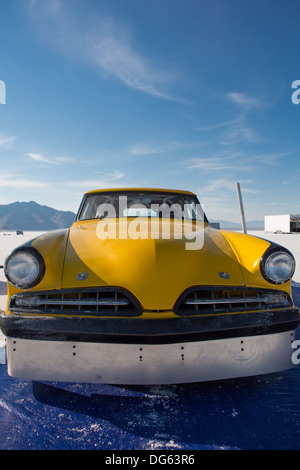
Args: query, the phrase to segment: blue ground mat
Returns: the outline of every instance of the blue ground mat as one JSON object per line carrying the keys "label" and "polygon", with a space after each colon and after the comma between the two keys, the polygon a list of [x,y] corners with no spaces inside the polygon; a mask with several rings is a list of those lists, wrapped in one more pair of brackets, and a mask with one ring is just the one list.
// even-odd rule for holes
{"label": "blue ground mat", "polygon": [[[6,365],[1,365],[0,370],[0,450],[89,450],[93,449],[110,450],[183,450],[222,449],[300,449],[300,364],[288,371],[248,378],[183,385],[157,386],[117,386],[84,384],[40,383],[11,378],[7,374]],[[293,286],[293,294],[296,305],[300,306],[300,288]],[[295,337],[300,340],[300,327]]]}

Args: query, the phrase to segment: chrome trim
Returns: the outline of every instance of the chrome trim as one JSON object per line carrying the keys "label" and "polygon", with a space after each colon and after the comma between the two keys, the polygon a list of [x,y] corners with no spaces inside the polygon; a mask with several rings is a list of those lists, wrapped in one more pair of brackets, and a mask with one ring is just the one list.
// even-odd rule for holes
{"label": "chrome trim", "polygon": [[74,289],[60,289],[48,291],[38,291],[21,293],[13,295],[10,299],[8,308],[11,313],[20,313],[50,315],[59,315],[82,316],[86,315],[100,317],[104,316],[127,317],[134,317],[142,315],[142,308],[138,301],[130,292],[125,289],[116,287],[98,287],[94,288]]}
{"label": "chrome trim", "polygon": [[56,305],[81,306],[85,305],[89,306],[93,305],[106,306],[122,306],[129,305],[129,300],[115,300],[105,299],[93,301],[91,300],[61,300],[63,301],[56,300],[58,301],[52,300],[43,300],[37,299],[35,303],[36,306],[49,305]]}
{"label": "chrome trim", "polygon": [[271,289],[240,286],[192,286],[182,293],[175,303],[174,309],[174,313],[180,316],[193,315],[201,315],[226,313],[243,312],[251,309],[251,311],[268,310],[284,308],[288,308],[293,306],[292,299],[286,291],[282,291]]}
{"label": "chrome trim", "polygon": [[218,304],[227,304],[252,303],[263,302],[267,304],[269,301],[267,297],[263,298],[252,298],[240,297],[242,298],[234,299],[215,299],[199,300],[195,299],[185,301],[184,303],[188,305],[200,305],[213,304],[211,303]]}

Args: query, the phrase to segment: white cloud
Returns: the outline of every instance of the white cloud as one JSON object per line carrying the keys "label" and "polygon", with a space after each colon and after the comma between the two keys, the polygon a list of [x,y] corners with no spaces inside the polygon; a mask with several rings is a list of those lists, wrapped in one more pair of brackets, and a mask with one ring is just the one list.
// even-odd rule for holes
{"label": "white cloud", "polygon": [[289,156],[289,153],[285,152],[280,152],[282,153],[275,153],[259,154],[255,154],[248,158],[252,160],[253,164],[257,166],[258,164],[268,166],[277,166],[281,164],[282,164],[282,160]]}
{"label": "white cloud", "polygon": [[64,156],[60,156],[58,157],[54,157],[54,161],[58,163],[56,164],[61,164],[70,163],[74,162],[74,159],[71,157]]}
{"label": "white cloud", "polygon": [[126,186],[120,183],[125,175],[117,170],[111,173],[101,172],[94,172],[94,178],[78,180],[61,180],[46,182],[28,177],[28,176],[19,172],[8,171],[0,175],[0,186],[4,191],[6,198],[2,203],[8,203],[16,200],[20,198],[34,200],[39,203],[44,204],[62,210],[71,210],[76,212],[78,208],[84,192],[94,189],[101,189]]}
{"label": "white cloud", "polygon": [[251,127],[244,125],[241,123],[236,125],[235,125],[228,129],[224,134],[220,144],[225,145],[229,145],[236,144],[240,142],[246,142],[253,143],[260,142],[261,138]]}
{"label": "white cloud", "polygon": [[34,153],[27,153],[26,155],[31,158],[31,159],[41,163],[49,164],[51,165],[58,166],[62,164],[72,162],[73,160],[72,158],[63,156],[50,158],[44,157],[43,155]]}
{"label": "white cloud", "polygon": [[187,167],[191,169],[198,169],[204,171],[219,171],[232,170],[236,169],[239,164],[241,155],[242,154],[238,153],[227,156],[219,156],[205,157],[193,158],[186,161]]}
{"label": "white cloud", "polygon": [[300,179],[300,175],[296,174],[293,175],[285,180],[283,180],[281,184],[284,185],[290,185],[294,183],[299,181]]}
{"label": "white cloud", "polygon": [[254,110],[261,110],[268,106],[272,106],[259,98],[249,96],[245,93],[231,92],[225,95],[225,97],[237,105],[240,110],[240,115],[235,119],[223,121],[218,123],[197,127],[197,130],[202,131],[211,131],[220,129],[222,132],[219,143],[222,145],[232,145],[243,142],[252,143],[256,143],[262,141],[262,137],[252,127],[248,125],[247,116]]}
{"label": "white cloud", "polygon": [[51,160],[48,159],[39,154],[29,153],[27,153],[27,156],[36,161],[46,163],[52,163]]}
{"label": "white cloud", "polygon": [[[123,178],[124,174],[117,170],[112,173],[99,172],[99,177],[93,178],[94,179],[70,181],[64,183],[64,186],[69,187],[84,188],[84,190],[101,189],[110,188],[114,187],[115,183]],[[120,186],[119,184],[118,182],[118,186]]]}
{"label": "white cloud", "polygon": [[229,145],[236,144],[240,142],[256,143],[262,140],[262,139],[254,129],[248,125],[247,120],[247,114],[254,105],[250,99],[240,97],[237,101],[241,105],[243,102],[242,109],[242,113],[235,119],[225,121],[218,123],[205,126],[198,127],[197,130],[204,131],[221,130],[221,137],[220,144],[225,145]]}
{"label": "white cloud", "polygon": [[3,188],[11,188],[15,190],[24,190],[31,189],[44,188],[48,186],[48,183],[43,182],[25,178],[25,177],[20,174],[6,173],[7,174],[2,174],[0,177],[0,187]]}
{"label": "white cloud", "polygon": [[184,148],[189,147],[199,146],[199,144],[189,144],[175,141],[171,141],[161,145],[141,144],[137,144],[131,147],[129,150],[130,155],[151,155],[163,153],[173,152]]}
{"label": "white cloud", "polygon": [[60,0],[30,0],[28,5],[29,7],[30,12],[37,17],[41,17],[49,15],[56,15],[61,8],[61,4],[62,5]]}
{"label": "white cloud", "polygon": [[9,148],[13,146],[15,142],[16,138],[15,136],[5,136],[2,134],[0,134],[0,147],[7,148]]}
{"label": "white cloud", "polygon": [[[203,193],[203,194],[220,192],[222,190],[232,191],[236,192],[236,185],[237,181],[233,179],[219,178],[221,179],[209,179],[207,182],[206,186],[202,187],[201,189]],[[240,184],[243,185],[243,189],[242,187],[243,192],[251,193],[256,194],[260,192],[257,190],[245,187],[245,185],[251,184],[254,182],[251,180],[239,180]]]}
{"label": "white cloud", "polygon": [[78,59],[93,65],[101,74],[104,79],[116,78],[131,88],[166,100],[186,102],[170,94],[168,90],[175,77],[163,67],[159,66],[156,62],[144,56],[134,45],[129,30],[120,23],[111,18],[90,18],[89,29],[85,28],[72,13],[67,4],[59,0],[31,0],[29,11],[30,16],[43,30],[44,38],[48,35],[48,39],[66,53],[70,54]]}
{"label": "white cloud", "polygon": [[243,107],[248,109],[251,108],[264,108],[267,104],[260,99],[251,97],[244,93],[232,92],[229,93],[227,93],[227,97],[229,98],[235,103]]}
{"label": "white cloud", "polygon": [[137,90],[162,98],[169,100],[175,99],[164,90],[171,77],[169,74],[159,69],[149,60],[136,51],[132,45],[128,34],[120,25],[116,24],[111,20],[102,21],[97,32],[89,36],[86,44],[87,46],[88,54],[93,62],[104,72],[119,79],[127,85]]}
{"label": "white cloud", "polygon": [[237,117],[239,118],[233,120],[225,121],[219,123],[203,126],[198,127],[197,130],[202,131],[208,131],[226,127],[235,125],[239,123],[241,119],[241,117]]}
{"label": "white cloud", "polygon": [[205,157],[193,158],[186,161],[185,164],[188,169],[196,169],[207,172],[213,171],[217,171],[221,172],[225,171],[238,172],[252,171],[265,166],[269,167],[272,166],[277,166],[281,164],[284,158],[289,155],[286,153],[275,153],[257,154],[249,155],[242,152],[237,152],[232,154],[212,156],[210,157]]}

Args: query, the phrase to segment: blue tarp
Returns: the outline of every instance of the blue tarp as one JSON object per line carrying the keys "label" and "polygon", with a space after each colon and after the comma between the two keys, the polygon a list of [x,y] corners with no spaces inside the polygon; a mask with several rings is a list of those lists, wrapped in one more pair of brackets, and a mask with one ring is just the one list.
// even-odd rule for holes
{"label": "blue tarp", "polygon": [[[248,378],[183,385],[159,386],[117,386],[84,384],[40,383],[11,378],[7,375],[6,364],[0,367],[0,449],[21,450],[25,449],[44,450],[48,449],[75,450],[142,450],[255,449],[300,449],[300,365],[283,372]],[[300,287],[293,287],[295,305],[300,306]],[[300,339],[299,327],[295,339]]]}

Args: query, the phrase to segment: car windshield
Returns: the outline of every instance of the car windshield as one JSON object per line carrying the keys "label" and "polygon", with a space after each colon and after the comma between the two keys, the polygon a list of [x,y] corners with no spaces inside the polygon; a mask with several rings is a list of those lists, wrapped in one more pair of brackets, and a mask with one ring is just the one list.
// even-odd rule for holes
{"label": "car windshield", "polygon": [[181,193],[153,192],[126,191],[122,192],[94,193],[86,196],[79,211],[77,221],[92,219],[137,217],[169,218],[207,221],[202,208],[197,198],[192,195]]}

